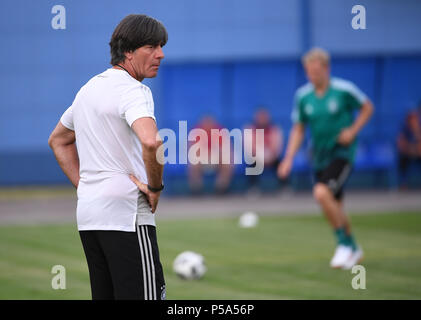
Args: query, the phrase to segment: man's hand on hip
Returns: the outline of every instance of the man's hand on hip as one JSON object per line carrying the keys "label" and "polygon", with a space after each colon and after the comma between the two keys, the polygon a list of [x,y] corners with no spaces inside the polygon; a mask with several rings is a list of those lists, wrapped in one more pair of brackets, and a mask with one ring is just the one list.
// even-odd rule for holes
{"label": "man's hand on hip", "polygon": [[151,208],[152,213],[154,213],[155,212],[159,201],[160,193],[161,192],[151,192],[148,188],[147,184],[145,184],[139,181],[135,176],[131,175],[130,174],[130,179],[136,184],[138,188],[145,196]]}

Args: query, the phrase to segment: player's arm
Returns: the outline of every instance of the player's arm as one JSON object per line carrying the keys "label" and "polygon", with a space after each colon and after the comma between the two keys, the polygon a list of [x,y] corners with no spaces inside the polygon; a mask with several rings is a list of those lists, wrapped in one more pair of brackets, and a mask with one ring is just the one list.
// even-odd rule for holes
{"label": "player's arm", "polygon": [[291,130],[288,142],[287,150],[284,158],[280,164],[279,164],[277,172],[279,177],[283,179],[289,175],[292,168],[293,160],[295,155],[299,149],[301,145],[304,138],[305,132],[305,124],[298,122],[296,122]]}
{"label": "player's arm", "polygon": [[[159,136],[157,127],[154,119],[147,117],[143,117],[136,120],[132,124],[132,128],[141,142],[142,148],[143,159],[145,166],[149,186],[156,189],[160,188],[162,184],[163,168],[163,161],[158,161],[157,156],[158,150],[162,143],[162,141]],[[151,192],[148,188],[148,186],[142,183],[137,179],[135,177],[131,176],[132,181],[135,182],[138,187],[146,196],[151,206],[152,212],[155,212],[159,200],[160,192]]]}
{"label": "player's arm", "polygon": [[67,128],[60,122],[59,122],[56,127],[51,134],[49,138],[48,143],[54,153],[59,165],[65,174],[69,179],[73,185],[73,186],[77,188],[79,183],[80,178],[79,173],[79,159],[76,147],[76,143],[75,132]]}
{"label": "player's arm", "polygon": [[367,99],[361,106],[360,110],[358,115],[351,126],[342,130],[338,138],[338,142],[343,145],[349,145],[356,137],[361,130],[371,117],[373,113],[374,109],[373,104]]}

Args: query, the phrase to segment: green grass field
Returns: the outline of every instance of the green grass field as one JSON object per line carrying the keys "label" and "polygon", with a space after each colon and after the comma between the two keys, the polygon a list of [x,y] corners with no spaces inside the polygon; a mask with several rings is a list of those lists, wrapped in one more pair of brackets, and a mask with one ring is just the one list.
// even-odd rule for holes
{"label": "green grass field", "polygon": [[[350,271],[329,269],[328,264],[334,249],[333,234],[322,216],[262,217],[258,227],[253,229],[239,229],[235,219],[208,219],[165,221],[159,221],[158,237],[167,286],[167,299],[406,299],[421,299],[421,213],[388,213],[351,215],[356,237],[363,247],[366,257],[363,264],[366,269],[366,290],[354,290],[350,284],[354,275]],[[0,299],[90,299],[90,293],[88,272],[76,225],[49,225],[45,226],[0,226]],[[185,250],[197,251],[205,256],[208,271],[204,278],[198,281],[182,281],[172,271],[172,262],[176,255]],[[52,290],[51,283],[53,276],[51,270],[54,265],[63,265],[66,269],[66,290]]]}

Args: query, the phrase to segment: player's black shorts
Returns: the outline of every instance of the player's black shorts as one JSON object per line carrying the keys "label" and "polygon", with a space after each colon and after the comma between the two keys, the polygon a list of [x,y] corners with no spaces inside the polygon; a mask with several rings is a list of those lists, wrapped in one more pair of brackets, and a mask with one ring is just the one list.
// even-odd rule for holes
{"label": "player's black shorts", "polygon": [[160,260],[156,236],[156,227],[148,225],[136,225],[136,232],[112,231],[79,231],[88,264],[90,278],[92,297],[93,300],[131,300],[135,299],[146,300],[165,300],[165,285],[162,267]]}
{"label": "player's black shorts", "polygon": [[324,170],[316,171],[315,176],[316,183],[322,183],[327,185],[334,195],[337,200],[342,200],[343,196],[344,185],[348,178],[351,172],[352,167],[348,160],[338,158],[332,161]]}

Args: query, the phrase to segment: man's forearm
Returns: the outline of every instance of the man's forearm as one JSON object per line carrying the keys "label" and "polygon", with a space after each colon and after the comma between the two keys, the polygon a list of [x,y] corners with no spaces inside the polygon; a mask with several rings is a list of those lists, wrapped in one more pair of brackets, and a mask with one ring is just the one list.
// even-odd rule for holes
{"label": "man's forearm", "polygon": [[157,160],[157,148],[152,148],[148,149],[144,149],[143,152],[143,158],[145,166],[147,177],[148,179],[148,183],[151,187],[158,188],[160,187],[162,183],[163,169],[164,166]]}
{"label": "man's forearm", "polygon": [[75,188],[77,188],[79,183],[80,178],[79,171],[79,159],[75,143],[64,145],[52,146],[53,151],[59,165],[65,174],[69,179]]}
{"label": "man's forearm", "polygon": [[162,148],[160,148],[163,142],[159,135],[155,121],[148,117],[140,118],[134,121],[132,125],[132,129],[136,134],[140,141],[142,146],[142,155],[149,185],[154,188],[158,188],[162,185],[163,166],[164,165]]}
{"label": "man's forearm", "polygon": [[355,120],[351,128],[354,132],[355,135],[357,135],[368,121],[371,117],[374,110],[374,108],[371,102],[367,101],[368,102],[364,103],[358,116]]}
{"label": "man's forearm", "polygon": [[295,125],[292,129],[290,135],[288,143],[288,145],[285,157],[288,158],[293,159],[296,153],[300,147],[304,137],[304,127],[301,125]]}

